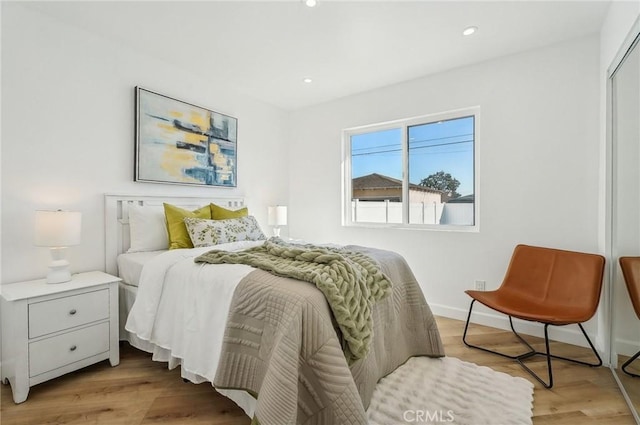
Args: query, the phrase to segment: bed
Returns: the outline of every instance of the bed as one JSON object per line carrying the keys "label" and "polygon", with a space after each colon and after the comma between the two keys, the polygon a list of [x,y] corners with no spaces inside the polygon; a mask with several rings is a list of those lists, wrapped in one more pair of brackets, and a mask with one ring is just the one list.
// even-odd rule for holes
{"label": "bed", "polygon": [[[216,390],[236,403],[251,417],[257,417],[262,425],[291,423],[344,424],[366,423],[366,410],[376,382],[414,355],[442,356],[444,353],[435,321],[418,285],[402,257],[388,251],[351,247],[376,261],[394,284],[385,300],[375,303],[371,309],[372,324],[370,348],[363,358],[347,360],[344,334],[338,326],[324,295],[312,284],[285,277],[279,277],[243,264],[217,264],[195,263],[194,259],[210,251],[213,247],[126,253],[130,246],[129,212],[133,207],[160,207],[164,201],[192,210],[210,202],[233,209],[244,206],[243,198],[173,197],[105,195],[106,271],[124,278],[120,286],[120,337],[135,347],[153,354],[153,360],[167,362],[170,368],[181,366],[181,375],[194,383],[211,382]],[[239,241],[214,247],[234,255],[249,248],[267,245],[264,241]]]}

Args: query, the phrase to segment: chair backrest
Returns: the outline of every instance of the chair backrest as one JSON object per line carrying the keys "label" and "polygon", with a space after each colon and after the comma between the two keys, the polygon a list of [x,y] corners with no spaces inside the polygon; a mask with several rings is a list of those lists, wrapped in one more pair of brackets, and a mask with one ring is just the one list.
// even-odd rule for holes
{"label": "chair backrest", "polygon": [[534,302],[551,307],[571,309],[581,322],[590,319],[596,312],[600,297],[605,261],[604,257],[600,255],[525,245],[519,245],[515,248],[501,288],[510,291],[517,292],[519,296],[530,299]]}
{"label": "chair backrest", "polygon": [[619,261],[634,310],[640,320],[640,257],[620,257]]}

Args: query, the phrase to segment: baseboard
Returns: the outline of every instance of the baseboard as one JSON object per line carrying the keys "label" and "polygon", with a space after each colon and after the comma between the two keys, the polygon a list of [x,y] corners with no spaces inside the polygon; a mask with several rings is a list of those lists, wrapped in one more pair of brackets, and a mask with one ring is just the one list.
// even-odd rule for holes
{"label": "baseboard", "polygon": [[640,342],[623,339],[618,338],[615,341],[616,352],[619,354],[631,357],[640,350]]}
{"label": "baseboard", "polygon": [[[553,326],[549,327],[549,339],[583,347],[589,347],[587,342],[577,326],[573,325],[562,327]],[[483,311],[475,304],[471,319],[471,323],[483,325],[505,330],[510,330],[508,317],[505,315]],[[431,310],[436,315],[466,321],[468,313],[468,310],[430,303]],[[514,326],[518,333],[540,337],[544,338],[544,332],[543,325],[538,323],[514,319]],[[606,352],[598,341],[592,335],[587,332],[601,355]]]}

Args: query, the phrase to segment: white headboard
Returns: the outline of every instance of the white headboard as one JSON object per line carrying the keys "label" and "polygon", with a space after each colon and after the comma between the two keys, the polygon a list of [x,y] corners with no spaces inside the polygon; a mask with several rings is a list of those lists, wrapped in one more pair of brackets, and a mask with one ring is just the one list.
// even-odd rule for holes
{"label": "white headboard", "polygon": [[166,202],[187,209],[193,210],[210,203],[234,209],[244,206],[244,199],[240,197],[183,196],[129,195],[105,194],[105,250],[106,272],[117,276],[117,255],[126,252],[130,245],[128,211],[130,205],[139,205],[160,206]]}

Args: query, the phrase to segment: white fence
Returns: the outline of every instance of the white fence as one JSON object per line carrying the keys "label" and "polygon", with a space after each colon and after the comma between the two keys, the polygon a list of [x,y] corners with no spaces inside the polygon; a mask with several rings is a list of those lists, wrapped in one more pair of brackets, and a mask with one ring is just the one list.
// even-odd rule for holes
{"label": "white fence", "polygon": [[[461,225],[473,225],[474,219],[474,203],[411,203],[409,207],[409,224],[438,224]],[[402,223],[402,202],[380,201],[362,201],[354,200],[352,203],[352,218],[353,222],[365,223]]]}

